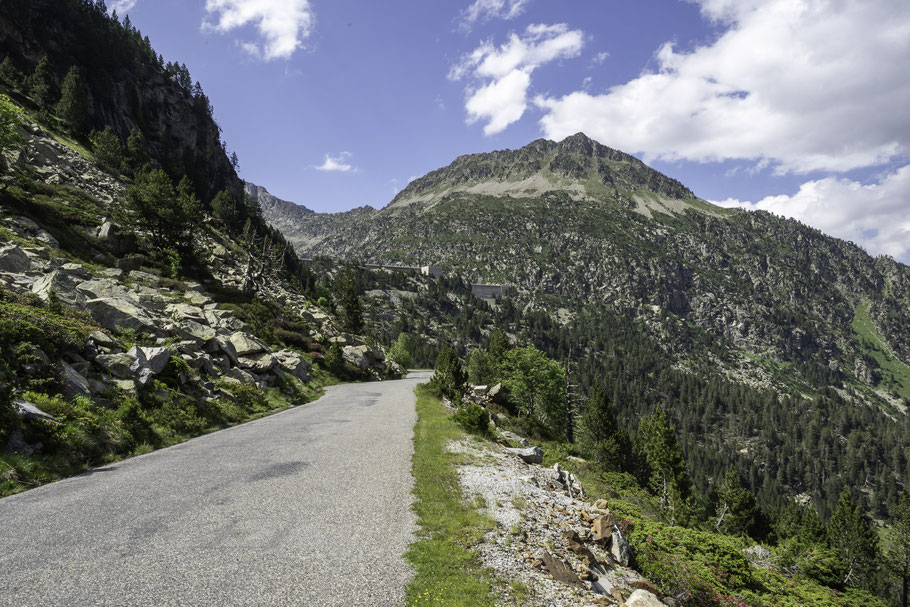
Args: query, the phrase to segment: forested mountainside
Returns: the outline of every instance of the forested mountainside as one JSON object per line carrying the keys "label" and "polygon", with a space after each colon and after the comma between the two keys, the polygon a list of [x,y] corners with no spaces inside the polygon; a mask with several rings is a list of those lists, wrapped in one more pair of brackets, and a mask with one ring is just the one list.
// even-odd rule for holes
{"label": "forested mountainside", "polygon": [[50,84],[51,94],[60,92],[59,87],[71,66],[79,69],[86,89],[89,110],[84,130],[111,128],[123,141],[134,131],[143,135],[149,155],[173,175],[189,175],[197,194],[207,200],[225,188],[236,198],[242,197],[242,184],[225,151],[220,129],[212,117],[212,106],[198,82],[194,83],[185,65],[165,61],[152,47],[150,40],[131,24],[129,18],[111,19],[104,3],[63,0],[4,0],[0,5],[0,56],[10,59],[12,68],[24,74],[31,74],[44,57],[54,80]]}
{"label": "forested mountainside", "polygon": [[[698,199],[684,186],[630,157],[578,134],[559,143],[538,140],[519,150],[467,156],[408,185],[387,208],[376,211],[368,207],[338,214],[307,213],[287,204],[272,205],[264,214],[304,256],[324,255],[369,262],[441,265],[467,282],[514,285],[515,296],[496,307],[498,318],[513,323],[512,329],[559,360],[573,359],[584,387],[605,379],[619,415],[634,428],[638,417],[664,404],[679,425],[689,460],[703,460],[695,481],[707,489],[708,480],[734,461],[766,503],[807,492],[829,513],[843,485],[863,487],[882,514],[907,481],[908,406],[910,395],[910,269],[889,258],[873,258],[861,249],[796,222],[771,215],[722,209]],[[481,343],[485,334],[480,316],[448,310],[449,319],[466,318],[462,326],[440,321],[431,333],[465,351],[469,332]]]}

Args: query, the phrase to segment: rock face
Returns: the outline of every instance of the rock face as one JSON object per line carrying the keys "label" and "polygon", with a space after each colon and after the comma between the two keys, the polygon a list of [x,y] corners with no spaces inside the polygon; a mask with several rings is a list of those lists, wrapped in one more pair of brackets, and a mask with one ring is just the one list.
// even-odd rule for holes
{"label": "rock face", "polygon": [[31,261],[27,254],[19,247],[15,245],[10,245],[6,246],[0,246],[0,272],[21,273],[28,272],[31,268]]}

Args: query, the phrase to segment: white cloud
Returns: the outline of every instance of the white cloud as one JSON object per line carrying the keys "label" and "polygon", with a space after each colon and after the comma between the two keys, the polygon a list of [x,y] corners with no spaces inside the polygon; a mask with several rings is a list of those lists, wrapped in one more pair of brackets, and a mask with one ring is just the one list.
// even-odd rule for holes
{"label": "white cloud", "polygon": [[204,22],[203,27],[225,33],[254,23],[262,40],[257,42],[243,41],[238,43],[244,50],[253,56],[267,61],[277,59],[289,59],[311,33],[314,22],[314,15],[309,0],[206,0],[205,6],[208,13],[217,19],[213,22]]}
{"label": "white cloud", "polygon": [[538,97],[534,102],[547,112],[540,123],[547,137],[558,140],[581,130],[606,144],[653,159],[706,162],[735,159],[768,164],[779,173],[806,173],[814,170],[841,171],[880,165],[910,152],[910,78],[906,77],[910,58],[910,5],[904,0],[690,0],[700,5],[703,16],[728,28],[715,42],[681,53],[669,42],[658,48],[655,57],[658,68],[597,96],[579,90],[560,98]]}
{"label": "white cloud", "polygon": [[592,65],[602,65],[610,56],[609,52],[604,51],[602,52],[598,52],[592,59]]}
{"label": "white cloud", "polygon": [[314,166],[316,170],[328,172],[356,172],[357,170],[349,161],[352,156],[350,152],[345,151],[336,156],[332,156],[328,154],[325,155],[325,159],[322,165]]}
{"label": "white cloud", "polygon": [[478,22],[484,22],[494,18],[509,20],[518,16],[524,12],[531,0],[475,0],[469,7],[462,12],[462,28],[468,30]]}
{"label": "white cloud", "polygon": [[132,9],[136,4],[138,0],[113,0],[109,5],[109,9],[116,12],[121,15],[126,12]]}
{"label": "white cloud", "polygon": [[584,34],[578,30],[569,30],[566,24],[545,25],[529,25],[522,35],[511,33],[508,42],[496,48],[490,40],[464,56],[449,72],[449,79],[455,81],[470,77],[476,83],[467,89],[466,107],[469,125],[481,120],[485,120],[484,133],[490,135],[500,132],[522,117],[527,107],[527,94],[531,84],[531,74],[536,68],[555,60],[578,56],[584,44]]}
{"label": "white cloud", "polygon": [[830,177],[804,183],[795,195],[770,196],[754,203],[731,199],[715,203],[723,206],[767,211],[799,220],[824,232],[860,245],[873,254],[886,254],[906,263],[910,262],[910,175],[910,164],[886,176],[877,184],[863,185],[855,181]]}

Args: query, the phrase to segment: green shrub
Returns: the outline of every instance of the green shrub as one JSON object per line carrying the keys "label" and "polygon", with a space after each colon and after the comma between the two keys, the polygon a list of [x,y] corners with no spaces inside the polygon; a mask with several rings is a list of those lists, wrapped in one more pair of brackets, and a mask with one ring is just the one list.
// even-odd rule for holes
{"label": "green shrub", "polygon": [[470,403],[469,405],[459,408],[453,416],[453,419],[467,431],[476,434],[485,435],[489,432],[490,416],[487,410],[481,406],[475,403]]}

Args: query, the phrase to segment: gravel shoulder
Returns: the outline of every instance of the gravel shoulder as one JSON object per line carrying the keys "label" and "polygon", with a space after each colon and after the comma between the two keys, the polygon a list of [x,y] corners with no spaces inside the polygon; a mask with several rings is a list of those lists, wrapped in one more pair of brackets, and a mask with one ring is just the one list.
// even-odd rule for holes
{"label": "gravel shoulder", "polygon": [[332,387],[316,402],[0,500],[0,605],[399,605],[412,572],[402,557],[415,531],[411,491],[412,430],[416,419],[414,389],[428,374],[413,373],[406,380]]}

